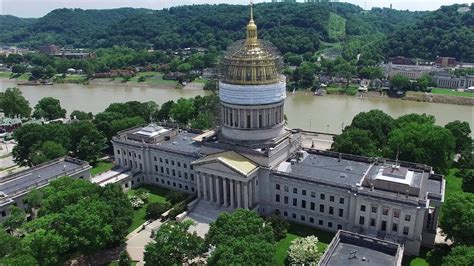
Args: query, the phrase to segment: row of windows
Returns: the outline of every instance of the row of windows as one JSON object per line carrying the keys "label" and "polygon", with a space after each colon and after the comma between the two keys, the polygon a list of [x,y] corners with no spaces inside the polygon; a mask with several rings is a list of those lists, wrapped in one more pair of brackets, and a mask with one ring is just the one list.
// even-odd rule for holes
{"label": "row of windows", "polygon": [[[132,161],[132,160],[129,161],[125,159],[123,160],[124,166],[129,166],[131,168],[140,168],[138,169],[143,170],[143,166],[142,163],[137,163],[136,161]],[[121,165],[121,158],[118,158],[118,164]]]}
{"label": "row of windows", "polygon": [[[322,200],[326,200],[326,196],[324,193],[320,193],[319,197],[321,201]],[[341,197],[339,197],[338,201],[340,204],[344,204],[345,202],[345,198]],[[306,196],[308,194],[306,189],[301,189],[301,195]],[[275,189],[278,191],[282,190],[281,189],[281,185],[279,184],[275,184]],[[310,191],[310,195],[312,198],[316,198],[316,192],[312,191]],[[329,201],[331,202],[335,202],[335,196],[331,195],[329,197]],[[292,189],[293,194],[298,194],[298,187],[297,189],[296,187]],[[284,191],[289,193],[289,187],[285,185],[284,187]]]}
{"label": "row of windows", "polygon": [[[306,222],[306,216],[304,215],[300,215],[299,218],[300,221],[305,222]],[[324,220],[320,219],[318,219],[318,225],[320,226],[324,226]],[[333,222],[328,221],[327,223],[327,227],[332,228],[333,228],[334,225]],[[313,217],[309,217],[308,222],[314,224],[315,222],[315,218]],[[291,218],[297,220],[298,218],[297,214],[295,213],[291,213]],[[288,217],[288,211],[283,211],[283,215],[284,217]],[[342,229],[342,225],[341,224],[337,224],[337,229],[340,230]],[[274,211],[279,212],[278,208]]]}
{"label": "row of windows", "polygon": [[[160,163],[171,164],[173,166],[175,165],[175,161],[171,159],[172,160],[166,159],[168,158],[162,159],[164,158],[159,157],[159,161]],[[183,168],[187,169],[188,167],[187,163],[181,163],[180,161],[176,161],[176,163],[177,167],[181,167],[182,164]],[[193,168],[193,165],[189,165],[189,167],[192,171]],[[155,163],[158,159],[155,155],[154,158]]]}
{"label": "row of windows", "polygon": [[[300,203],[300,207],[304,209],[308,208],[307,207],[307,201],[305,200],[301,200]],[[316,206],[316,202],[309,202],[309,208],[310,210],[315,211]],[[321,213],[325,213],[326,208],[324,204],[320,204],[319,207],[319,212]],[[332,206],[328,206],[328,214],[333,215],[334,215],[335,208]],[[344,209],[342,208],[338,208],[338,216],[340,217],[344,217]],[[289,205],[289,197],[284,195],[283,200],[283,204]],[[292,204],[293,206],[298,207],[298,199],[296,198],[292,198]],[[275,201],[279,203],[281,202],[281,198],[280,194],[276,194],[275,197]]]}
{"label": "row of windows", "polygon": [[[387,207],[382,207],[382,215],[384,216],[388,216],[389,208]],[[393,210],[393,217],[398,219],[399,217],[400,219],[400,210]],[[377,214],[378,210],[378,206],[372,205],[371,208],[371,213],[373,213]],[[407,214],[406,214],[404,218],[406,222],[411,220],[411,215]],[[360,207],[360,211],[362,212],[366,212],[366,205],[361,205]]]}
{"label": "row of windows", "polygon": [[166,185],[176,187],[180,189],[184,189],[183,188],[187,191],[189,191],[189,187],[190,188],[193,193],[195,190],[195,188],[191,186],[191,187],[187,186],[189,185],[185,185],[183,186],[182,184],[174,182],[171,183],[170,179],[165,181],[164,179],[155,178],[155,180],[158,184],[161,180],[161,184],[165,184],[166,181]]}
{"label": "row of windows", "polygon": [[[130,151],[128,151],[128,155],[131,157],[132,156],[132,152]],[[117,149],[117,154],[121,154],[121,153],[120,149]],[[133,157],[135,157],[136,159],[137,155],[134,151],[133,153]],[[126,155],[127,154],[125,150],[122,151],[123,155]],[[139,154],[138,154],[138,159],[142,160],[141,159],[141,155]]]}
{"label": "row of windows", "polygon": [[[161,174],[165,174],[166,171],[166,175],[170,175],[171,172],[171,176],[176,177],[176,176],[180,178],[184,177],[185,180],[188,180],[188,172],[186,172],[176,171],[175,169],[171,169],[171,171],[170,172],[170,168],[165,168],[162,166],[159,167],[159,171]],[[194,181],[194,174],[191,173],[190,176],[190,180],[193,181]],[[155,165],[155,171],[158,172],[158,165]],[[177,176],[176,174],[177,172]]]}
{"label": "row of windows", "polygon": [[[381,223],[380,231],[387,231],[387,221],[383,220]],[[393,222],[392,225],[392,229],[391,227],[392,232],[398,233],[398,223]],[[376,226],[376,219],[374,218],[370,218],[369,226],[374,227]],[[359,225],[365,225],[365,218],[364,216],[360,216],[359,219]],[[408,235],[409,233],[409,226],[404,226],[403,229],[403,235]]]}

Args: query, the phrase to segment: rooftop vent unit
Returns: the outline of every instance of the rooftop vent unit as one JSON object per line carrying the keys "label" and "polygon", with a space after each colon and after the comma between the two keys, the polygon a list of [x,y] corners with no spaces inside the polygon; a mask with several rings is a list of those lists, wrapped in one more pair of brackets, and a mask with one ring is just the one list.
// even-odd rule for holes
{"label": "rooftop vent unit", "polygon": [[347,176],[348,175],[344,173],[340,173],[339,177],[342,178],[346,178]]}
{"label": "rooftop vent unit", "polygon": [[174,141],[173,140],[172,145],[176,145],[177,143],[178,142]]}
{"label": "rooftop vent unit", "polygon": [[169,141],[170,140],[170,136],[165,136],[164,139],[165,141]]}
{"label": "rooftop vent unit", "polygon": [[296,164],[297,160],[295,159],[291,159],[290,161],[291,165],[292,165]]}
{"label": "rooftop vent unit", "polygon": [[352,167],[351,166],[347,166],[346,165],[345,170],[350,172],[351,170],[352,172]]}

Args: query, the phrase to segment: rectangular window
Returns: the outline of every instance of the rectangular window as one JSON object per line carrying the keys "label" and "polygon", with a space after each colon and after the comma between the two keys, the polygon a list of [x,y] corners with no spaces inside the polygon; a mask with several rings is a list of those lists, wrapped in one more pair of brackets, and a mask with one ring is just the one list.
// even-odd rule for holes
{"label": "rectangular window", "polygon": [[411,220],[411,216],[407,214],[406,216],[405,214],[405,221],[410,221]]}
{"label": "rectangular window", "polygon": [[301,206],[302,208],[306,208],[306,201],[304,200],[301,201]]}
{"label": "rectangular window", "polygon": [[174,160],[171,160],[171,165],[174,166],[175,164]]}
{"label": "rectangular window", "polygon": [[120,154],[120,150],[117,150],[117,154]]}
{"label": "rectangular window", "polygon": [[191,181],[194,181],[194,174],[191,174]]}
{"label": "rectangular window", "polygon": [[184,177],[187,181],[188,177],[188,173],[186,172],[184,172]]}
{"label": "rectangular window", "polygon": [[394,232],[398,232],[398,224],[394,223],[392,225],[392,231]]}
{"label": "rectangular window", "polygon": [[303,215],[301,215],[300,218],[302,221],[305,221],[305,216]]}
{"label": "rectangular window", "polygon": [[311,222],[309,223],[314,223],[314,218],[312,217],[310,217],[309,221]]}
{"label": "rectangular window", "polygon": [[303,189],[302,191],[302,195],[305,196],[306,196],[306,190]]}
{"label": "rectangular window", "polygon": [[340,208],[339,207],[338,213],[339,217],[343,217],[344,210]]}
{"label": "rectangular window", "polygon": [[334,202],[335,201],[335,197],[334,196],[330,196],[330,202]]}
{"label": "rectangular window", "polygon": [[361,205],[360,207],[360,211],[365,212],[366,210],[366,206],[365,205]]}
{"label": "rectangular window", "polygon": [[247,115],[247,128],[251,128],[251,116],[249,115]]}
{"label": "rectangular window", "polygon": [[295,219],[296,219],[296,214],[294,213],[292,213],[292,218]]}
{"label": "rectangular window", "polygon": [[365,217],[361,216],[359,218],[359,223],[360,225],[364,225],[365,221]]}
{"label": "rectangular window", "polygon": [[337,227],[338,230],[342,230],[342,225],[338,224]]}
{"label": "rectangular window", "polygon": [[158,166],[157,165],[153,166],[155,167],[155,171],[158,172]]}
{"label": "rectangular window", "polygon": [[311,197],[315,198],[316,196],[316,192],[312,191],[311,192]]}
{"label": "rectangular window", "polygon": [[278,194],[276,194],[276,199],[275,197],[276,202],[280,202],[280,195]]}
{"label": "rectangular window", "polygon": [[339,202],[340,204],[344,204],[344,198],[339,198]]}
{"label": "rectangular window", "polygon": [[371,212],[373,213],[377,213],[377,211],[378,207],[376,206],[371,206]]}
{"label": "rectangular window", "polygon": [[297,206],[297,199],[295,198],[293,198],[293,206]]}
{"label": "rectangular window", "polygon": [[376,223],[376,222],[375,218],[370,218],[370,226],[375,227]]}
{"label": "rectangular window", "polygon": [[276,190],[280,190],[280,184],[275,184],[275,188]]}
{"label": "rectangular window", "polygon": [[156,156],[153,157],[155,162],[156,160],[157,162],[157,157]]}
{"label": "rectangular window", "polygon": [[324,205],[322,204],[320,204],[320,209],[319,210],[322,214],[324,211]]}
{"label": "rectangular window", "polygon": [[176,183],[174,182],[173,181],[173,186],[176,187]]}
{"label": "rectangular window", "polygon": [[286,211],[283,212],[283,213],[286,218],[288,216],[288,212]]}
{"label": "rectangular window", "polygon": [[169,175],[169,168],[166,168],[166,174]]}
{"label": "rectangular window", "polygon": [[139,164],[139,169],[142,170],[143,170],[142,163]]}
{"label": "rectangular window", "polygon": [[409,227],[408,226],[404,226],[403,230],[403,234],[406,235],[410,234],[409,233]]}
{"label": "rectangular window", "polygon": [[323,224],[323,220],[319,220],[318,223],[318,224],[322,226]]}
{"label": "rectangular window", "polygon": [[139,153],[138,157],[141,161],[141,155]]}
{"label": "rectangular window", "polygon": [[288,200],[289,200],[288,196],[284,196],[284,204],[288,204]]}
{"label": "rectangular window", "polygon": [[289,192],[289,190],[288,186],[284,186],[284,190],[285,192]]}
{"label": "rectangular window", "polygon": [[188,190],[188,186],[186,184],[185,189],[186,190]]}
{"label": "rectangular window", "polygon": [[181,171],[178,171],[178,177],[181,178],[182,176]]}
{"label": "rectangular window", "polygon": [[293,188],[293,193],[295,194],[299,193],[297,191],[297,188]]}
{"label": "rectangular window", "polygon": [[160,157],[159,159],[160,163],[163,163],[163,158]]}
{"label": "rectangular window", "polygon": [[168,179],[167,184],[169,187],[170,185],[170,181]]}
{"label": "rectangular window", "polygon": [[320,195],[320,199],[323,200],[325,199],[325,194],[321,193]]}
{"label": "rectangular window", "polygon": [[161,171],[159,172],[164,173],[164,169],[161,165],[160,170]]}
{"label": "rectangular window", "polygon": [[393,217],[395,218],[399,218],[400,216],[400,210],[394,210],[393,213]]}
{"label": "rectangular window", "polygon": [[328,222],[328,227],[331,228],[333,227],[333,223],[332,222]]}
{"label": "rectangular window", "polygon": [[181,189],[182,188],[182,184],[179,184],[179,188]]}
{"label": "rectangular window", "polygon": [[263,121],[262,116],[263,115],[259,114],[259,127],[262,128],[263,126]]}
{"label": "rectangular window", "polygon": [[310,208],[311,210],[315,210],[315,203],[313,202],[310,203]]}
{"label": "rectangular window", "polygon": [[187,164],[185,163],[183,163],[183,167],[186,168],[187,168]]}
{"label": "rectangular window", "polygon": [[165,159],[165,163],[168,164],[169,164],[169,163],[168,159]]}
{"label": "rectangular window", "polygon": [[330,206],[329,209],[329,214],[332,215],[334,214],[334,207]]}
{"label": "rectangular window", "polygon": [[177,165],[179,167],[181,167],[181,164],[178,160]]}
{"label": "rectangular window", "polygon": [[175,169],[172,169],[172,176],[175,176],[176,172],[175,173]]}
{"label": "rectangular window", "polygon": [[382,213],[385,217],[386,215],[387,217],[389,209],[384,207],[382,210],[383,210]]}

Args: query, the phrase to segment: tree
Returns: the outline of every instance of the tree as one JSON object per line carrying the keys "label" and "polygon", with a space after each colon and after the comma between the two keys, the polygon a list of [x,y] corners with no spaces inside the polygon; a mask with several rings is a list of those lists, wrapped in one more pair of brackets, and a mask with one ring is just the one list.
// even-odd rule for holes
{"label": "tree", "polygon": [[56,69],[52,66],[51,65],[47,65],[44,70],[43,77],[45,79],[49,79],[53,77],[56,73]]}
{"label": "tree", "polygon": [[317,244],[319,242],[317,237],[313,236],[306,236],[308,237],[294,239],[288,251],[288,255],[289,259],[292,264],[301,264],[316,265],[319,261],[322,255],[322,252],[318,250]]}
{"label": "tree", "polygon": [[299,86],[305,88],[312,87],[315,79],[315,74],[316,68],[315,64],[309,62],[305,62],[300,65],[300,66],[296,68],[293,74],[293,80],[296,81]]}
{"label": "tree", "polygon": [[447,256],[443,258],[443,265],[450,266],[474,265],[474,246],[458,245],[454,247],[453,247],[451,251]]}
{"label": "tree", "polygon": [[371,138],[373,138],[376,142],[376,147],[380,149],[387,143],[387,137],[394,127],[394,122],[393,118],[389,115],[380,110],[371,110],[368,112],[362,112],[356,115],[352,120],[351,127],[366,130],[370,133]]}
{"label": "tree", "polygon": [[175,104],[175,102],[173,101],[168,101],[163,104],[162,105],[155,118],[159,121],[165,121],[169,120],[171,115],[171,111],[173,108]]}
{"label": "tree", "polygon": [[207,250],[204,240],[195,233],[189,233],[188,230],[192,223],[191,221],[185,221],[180,223],[174,222],[169,222],[162,224],[156,233],[154,240],[154,243],[150,243],[145,246],[144,260],[146,264],[153,265],[180,265],[194,259]]}
{"label": "tree", "polygon": [[207,112],[200,112],[197,116],[196,118],[191,121],[191,128],[203,130],[212,128],[214,125],[213,121],[214,119],[213,114],[209,111],[205,111]]}
{"label": "tree", "polygon": [[449,196],[443,206],[439,223],[442,230],[447,236],[447,238],[453,240],[458,245],[474,245],[474,194],[468,193],[456,193],[456,194]]}
{"label": "tree", "polygon": [[29,118],[31,114],[31,109],[28,101],[24,98],[23,94],[19,89],[14,87],[15,88],[7,88],[4,92],[0,92],[0,107],[3,111],[7,117],[19,116],[25,118]]}
{"label": "tree", "polygon": [[251,261],[258,265],[265,265],[274,264],[274,253],[275,255],[273,232],[271,226],[267,226],[262,219],[253,211],[242,209],[238,209],[231,213],[222,213],[215,222],[211,223],[209,231],[206,237],[206,241],[212,245],[217,246],[208,262],[211,265],[215,265],[242,264],[246,262]]}
{"label": "tree", "polygon": [[1,259],[7,256],[8,255],[12,256],[11,255],[18,252],[21,248],[20,239],[9,234],[2,228],[0,226],[0,245],[2,248],[0,249],[0,264],[2,263]]}
{"label": "tree", "polygon": [[395,158],[397,155],[400,160],[425,164],[433,166],[433,167],[436,172],[445,173],[451,165],[455,147],[455,140],[451,133],[446,129],[442,127],[430,124],[425,124],[409,123],[401,127],[393,130],[389,135],[389,139],[384,150],[384,155],[390,158]]}
{"label": "tree", "polygon": [[425,92],[426,91],[428,91],[428,87],[435,86],[436,86],[436,83],[433,82],[433,79],[431,75],[425,74],[418,79],[416,84],[417,90]]}
{"label": "tree", "polygon": [[38,80],[43,78],[44,74],[44,69],[45,68],[38,66],[31,68],[31,78],[34,80]]}
{"label": "tree", "polygon": [[88,121],[79,121],[79,122],[68,125],[69,137],[70,137],[71,145],[70,151],[78,158],[92,163],[96,161],[102,155],[102,150],[106,148],[106,139],[96,128],[92,122]]}
{"label": "tree", "polygon": [[27,69],[25,65],[18,64],[14,64],[16,65],[13,65],[11,69],[12,73],[19,75],[23,74],[25,73]]}
{"label": "tree", "polygon": [[436,120],[434,116],[425,114],[420,114],[412,113],[405,115],[401,116],[395,120],[395,126],[399,128],[405,126],[405,125],[410,123],[425,124],[429,124],[434,125]]}
{"label": "tree", "polygon": [[87,113],[82,111],[77,110],[73,110],[75,111],[71,112],[70,117],[71,119],[84,120],[92,120],[93,118],[93,114],[91,112]]}
{"label": "tree", "polygon": [[406,77],[399,74],[395,74],[390,80],[390,84],[391,88],[398,90],[402,90],[405,91],[410,89],[411,88],[411,84],[409,79]]}
{"label": "tree", "polygon": [[470,136],[471,132],[470,125],[465,121],[462,122],[458,120],[455,120],[445,125],[445,128],[449,130],[454,137],[455,138],[456,146],[456,152],[461,152],[465,150],[471,150],[472,140]]}
{"label": "tree", "polygon": [[274,239],[275,241],[279,241],[281,239],[285,238],[287,233],[290,226],[290,225],[287,221],[276,214],[273,214],[265,219],[266,221],[272,228]]}
{"label": "tree", "polygon": [[4,220],[2,223],[3,227],[7,228],[13,233],[19,228],[26,222],[26,215],[24,211],[13,205],[9,207],[9,214]]}
{"label": "tree", "polygon": [[474,193],[474,169],[462,169],[458,172],[462,173],[462,190],[465,192]]}
{"label": "tree", "polygon": [[191,120],[195,111],[192,99],[188,99],[180,98],[175,105],[171,108],[170,113],[172,118],[179,123],[185,125],[187,125],[188,121]]}
{"label": "tree", "polygon": [[59,100],[51,97],[45,97],[40,100],[34,108],[33,117],[37,119],[43,118],[47,120],[52,120],[60,118],[65,118],[66,112],[66,110],[61,107],[60,102]]}
{"label": "tree", "polygon": [[331,147],[331,150],[338,152],[366,156],[376,156],[380,153],[377,148],[377,144],[371,137],[369,131],[357,128],[347,127],[343,132],[343,133],[334,137],[334,141]]}
{"label": "tree", "polygon": [[118,266],[128,266],[132,265],[131,259],[127,251],[125,250],[124,250],[120,253],[119,258]]}
{"label": "tree", "polygon": [[382,68],[380,67],[374,67],[371,66],[367,67],[362,67],[359,71],[359,75],[361,78],[372,79],[380,79],[384,77],[384,73]]}
{"label": "tree", "polygon": [[32,219],[36,218],[38,209],[41,206],[41,202],[43,197],[43,193],[42,191],[38,189],[35,189],[31,191],[26,195],[25,199],[28,205],[30,216],[31,214]]}
{"label": "tree", "polygon": [[145,217],[147,219],[156,219],[160,218],[162,213],[166,212],[170,207],[170,205],[166,203],[152,202],[146,206]]}
{"label": "tree", "polygon": [[25,246],[26,253],[32,255],[40,265],[53,265],[61,263],[64,259],[64,255],[67,251],[69,247],[70,243],[69,244],[68,239],[53,230],[48,230],[41,228],[27,234],[22,242],[22,245]]}
{"label": "tree", "polygon": [[68,154],[68,151],[60,144],[53,141],[45,141],[38,147],[33,149],[32,154],[30,154],[31,161],[33,165],[38,165],[51,160],[64,156]]}
{"label": "tree", "polygon": [[178,191],[170,190],[167,194],[165,199],[173,205],[182,201],[186,199],[186,194],[183,193]]}

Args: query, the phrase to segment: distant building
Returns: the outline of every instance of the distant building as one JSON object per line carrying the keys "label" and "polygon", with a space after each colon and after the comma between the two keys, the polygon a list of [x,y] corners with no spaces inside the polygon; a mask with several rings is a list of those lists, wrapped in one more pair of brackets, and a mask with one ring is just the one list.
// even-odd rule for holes
{"label": "distant building", "polygon": [[378,266],[382,265],[387,266],[401,266],[402,263],[404,247],[399,244],[392,242],[358,234],[340,230],[333,239],[327,248],[318,265],[319,266],[359,265],[374,266]]}
{"label": "distant building", "polygon": [[449,57],[437,57],[435,63],[437,66],[442,67],[453,67],[457,65],[458,63],[455,58]]}
{"label": "distant building", "polygon": [[384,70],[385,74],[386,77],[391,78],[396,75],[401,75],[410,79],[411,80],[415,80],[419,79],[422,75],[434,73],[441,71],[442,70],[434,66],[418,65],[400,65],[389,63],[383,65]]}
{"label": "distant building", "polygon": [[436,87],[442,88],[457,89],[466,89],[470,87],[474,86],[474,75],[470,75],[458,77],[453,76],[448,73],[444,72],[436,73],[433,77],[433,81],[437,83]]}
{"label": "distant building", "polygon": [[416,64],[416,60],[409,58],[408,58],[401,56],[397,56],[395,57],[390,57],[388,61],[390,63],[397,65],[414,65]]}
{"label": "distant building", "polygon": [[186,75],[185,73],[179,72],[169,72],[163,75],[163,79],[168,80],[178,80],[185,77]]}
{"label": "distant building", "polygon": [[215,68],[204,68],[202,74],[203,79],[217,79],[218,77],[218,70]]}
{"label": "distant building", "polygon": [[51,45],[51,44],[49,45],[44,45],[38,46],[38,52],[50,55],[54,55],[59,53],[60,51],[60,47],[56,45]]}
{"label": "distant building", "polygon": [[27,209],[27,203],[23,200],[25,195],[34,189],[38,189],[48,185],[52,181],[60,177],[67,176],[83,179],[90,180],[90,171],[91,167],[87,162],[69,157],[62,157],[14,174],[8,175],[4,177],[0,177],[0,222],[9,215],[9,208],[12,204],[22,209]]}
{"label": "distant building", "polygon": [[20,127],[21,127],[22,123],[21,119],[17,118],[9,118],[5,117],[0,119],[0,133],[11,132]]}
{"label": "distant building", "polygon": [[4,55],[7,56],[11,54],[18,54],[22,55],[26,54],[30,52],[29,49],[23,48],[18,48],[14,46],[2,46],[4,47],[0,47],[0,55]]}

